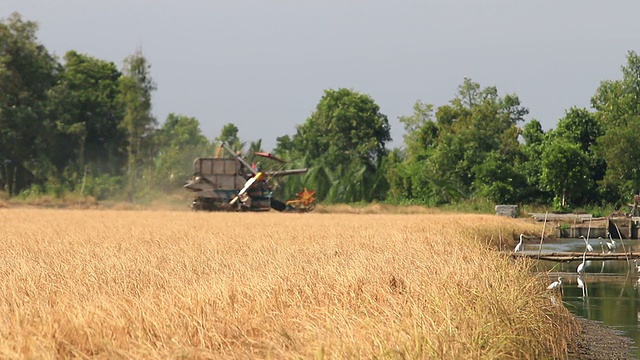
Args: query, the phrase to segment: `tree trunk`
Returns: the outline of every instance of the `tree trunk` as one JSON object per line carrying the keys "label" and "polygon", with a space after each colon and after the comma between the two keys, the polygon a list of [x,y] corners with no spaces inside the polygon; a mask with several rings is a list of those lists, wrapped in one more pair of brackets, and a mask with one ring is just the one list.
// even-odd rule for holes
{"label": "tree trunk", "polygon": [[15,176],[16,170],[15,165],[11,162],[7,164],[6,165],[7,189],[8,191],[9,197],[13,197],[15,190]]}
{"label": "tree trunk", "polygon": [[6,190],[5,189],[5,188],[7,180],[5,165],[4,160],[1,164],[0,162],[0,191]]}

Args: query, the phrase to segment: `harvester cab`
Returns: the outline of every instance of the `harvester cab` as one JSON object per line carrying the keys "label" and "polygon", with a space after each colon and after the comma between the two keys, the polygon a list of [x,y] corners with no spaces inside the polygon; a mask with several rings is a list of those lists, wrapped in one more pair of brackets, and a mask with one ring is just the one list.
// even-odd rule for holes
{"label": "harvester cab", "polygon": [[[249,164],[240,154],[235,152],[225,144],[220,145],[232,157],[198,158],[193,162],[194,174],[184,187],[189,190],[195,192],[196,196],[191,205],[192,210],[221,211],[268,211],[272,209],[280,211],[286,211],[293,208],[286,203],[272,197],[272,189],[270,182],[279,177],[297,174],[303,174],[307,172],[307,168],[286,170],[268,170],[262,169],[260,163]],[[284,166],[285,161],[269,153],[255,152],[254,154],[263,158],[272,160]]]}

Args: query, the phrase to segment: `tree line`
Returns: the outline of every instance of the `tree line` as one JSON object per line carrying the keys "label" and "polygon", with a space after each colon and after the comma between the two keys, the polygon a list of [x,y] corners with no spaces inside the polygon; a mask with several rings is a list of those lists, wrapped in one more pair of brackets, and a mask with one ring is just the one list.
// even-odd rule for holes
{"label": "tree line", "polygon": [[[544,132],[539,121],[525,119],[529,112],[516,94],[500,95],[496,86],[484,87],[466,77],[451,100],[440,107],[417,100],[411,114],[399,117],[405,131],[401,147],[386,148],[391,139],[389,120],[370,96],[351,89],[326,89],[311,116],[296,127],[294,135],[277,137],[273,154],[291,160],[288,167],[309,167],[307,175],[289,177],[275,188],[280,196],[292,197],[304,187],[316,190],[317,199],[326,203],[385,202],[437,205],[481,198],[500,203],[553,205],[556,209],[605,204],[622,205],[640,190],[640,56],[629,50],[620,80],[603,80],[591,99],[591,109],[570,107],[554,128]],[[0,189],[10,196],[47,193],[57,195],[74,192],[99,199],[122,198],[134,201],[159,192],[177,191],[191,174],[193,158],[215,154],[218,142],[223,141],[250,158],[254,151],[264,151],[261,140],[247,144],[241,141],[234,123],[222,124],[220,135],[211,141],[202,134],[197,118],[170,113],[160,126],[152,113],[151,95],[156,88],[149,63],[140,50],[124,59],[122,66],[71,50],[59,61],[37,40],[37,23],[23,19],[17,12],[0,22]]]}

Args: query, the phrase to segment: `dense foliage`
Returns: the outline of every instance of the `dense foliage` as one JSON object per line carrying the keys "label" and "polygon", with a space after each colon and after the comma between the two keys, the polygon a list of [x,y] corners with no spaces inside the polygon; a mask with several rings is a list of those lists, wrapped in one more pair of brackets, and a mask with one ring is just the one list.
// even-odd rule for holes
{"label": "dense foliage", "polygon": [[[545,132],[537,119],[525,119],[529,112],[516,94],[500,95],[496,86],[484,87],[466,77],[449,103],[439,107],[417,100],[412,114],[399,117],[406,130],[400,147],[387,150],[390,139],[390,123],[372,97],[351,89],[326,89],[311,117],[297,126],[295,134],[278,137],[274,154],[292,161],[286,166],[310,168],[306,175],[290,177],[275,185],[280,196],[292,197],[304,187],[315,189],[319,201],[349,203],[379,201],[436,205],[481,198],[497,203],[520,203],[552,205],[559,209],[590,205],[624,205],[640,188],[640,57],[630,50],[620,80],[603,81],[591,99],[592,109],[570,107],[555,128]],[[49,53],[36,37],[38,25],[15,14],[0,21],[0,190],[11,196],[75,192],[101,199],[112,197],[135,201],[155,191],[177,191],[191,172],[191,163],[196,156],[212,156],[221,140],[253,162],[253,151],[263,151],[261,139],[248,144],[240,139],[238,127],[232,123],[220,124],[221,134],[211,141],[201,134],[199,119],[172,113],[159,125],[152,112],[152,93],[156,88],[149,63],[140,50],[123,60],[122,66],[71,50],[61,60]]]}
{"label": "dense foliage", "polygon": [[152,113],[151,93],[157,88],[150,74],[150,66],[141,52],[137,51],[123,61],[122,70],[112,63],[72,51],[65,53],[62,63],[48,52],[36,39],[37,23],[23,20],[19,14],[14,14],[0,22],[0,105],[0,190],[4,190],[9,196],[47,193],[58,195],[67,192],[78,192],[98,198],[118,197],[134,201],[155,189],[164,191],[181,186],[189,175],[193,158],[210,154],[214,147],[201,133],[197,119],[171,113],[159,129]]}

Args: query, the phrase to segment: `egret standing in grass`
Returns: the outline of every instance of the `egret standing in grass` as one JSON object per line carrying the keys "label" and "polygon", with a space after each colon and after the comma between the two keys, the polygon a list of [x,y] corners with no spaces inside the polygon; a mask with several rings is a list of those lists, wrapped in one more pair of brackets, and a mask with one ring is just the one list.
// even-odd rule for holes
{"label": "egret standing in grass", "polygon": [[519,242],[516,246],[514,250],[517,254],[518,251],[524,252],[523,237],[524,235],[525,234],[521,233],[519,238]]}
{"label": "egret standing in grass", "polygon": [[549,290],[553,290],[561,286],[562,284],[562,277],[558,277],[558,280],[550,284],[547,288]]}
{"label": "egret standing in grass", "polygon": [[585,241],[587,251],[592,252],[594,251],[593,247],[588,243],[588,239],[586,239],[583,235],[579,235],[581,236],[579,237]]}

